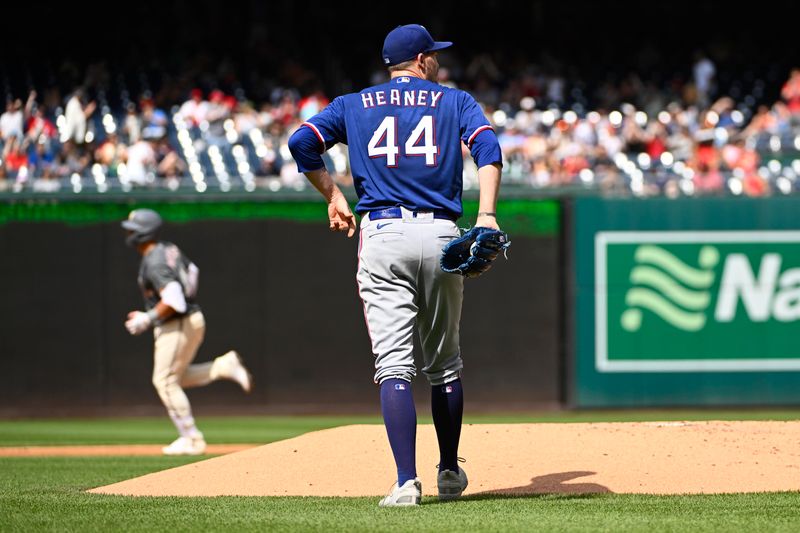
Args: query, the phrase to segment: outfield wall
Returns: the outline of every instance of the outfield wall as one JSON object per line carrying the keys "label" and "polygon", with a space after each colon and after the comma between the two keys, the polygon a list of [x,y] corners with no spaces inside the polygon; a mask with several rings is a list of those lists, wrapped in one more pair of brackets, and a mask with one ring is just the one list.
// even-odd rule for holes
{"label": "outfield wall", "polygon": [[[146,205],[158,209],[167,220],[162,236],[179,244],[201,268],[199,299],[208,323],[207,337],[197,359],[203,362],[233,347],[240,351],[254,372],[257,388],[249,398],[228,383],[189,392],[194,405],[222,407],[306,405],[335,410],[337,404],[377,406],[377,390],[372,382],[373,362],[355,282],[357,240],[329,233],[322,202],[223,202],[197,204],[142,202],[0,204],[0,277],[4,286],[0,307],[0,346],[6,379],[0,390],[0,411],[46,413],[48,409],[90,411],[96,408],[159,405],[149,380],[152,367],[152,337],[130,337],[122,326],[127,311],[142,307],[136,281],[139,257],[124,244],[119,222],[131,208]],[[497,408],[554,405],[562,398],[560,355],[559,249],[558,230],[560,213],[557,201],[506,201],[507,225],[514,241],[509,261],[502,260],[487,277],[466,282],[462,335],[466,386],[471,405]],[[420,377],[415,394],[424,401],[428,395]],[[475,202],[466,202],[468,211],[476,208]]]}
{"label": "outfield wall", "polygon": [[[500,202],[501,223],[513,240],[509,261],[501,260],[486,277],[467,281],[462,330],[468,408],[608,407],[794,405],[800,403],[800,352],[796,341],[800,316],[800,200],[794,198],[602,199],[594,196],[565,199],[511,198]],[[312,197],[235,199],[205,196],[203,202],[115,201],[0,202],[0,276],[4,288],[0,308],[0,351],[8,378],[0,391],[0,413],[159,405],[150,386],[151,339],[129,337],[122,325],[126,312],[141,305],[135,281],[139,256],[123,245],[119,222],[132,207],[150,206],[166,218],[164,237],[176,241],[202,267],[200,300],[210,326],[198,359],[202,362],[233,347],[240,350],[254,371],[258,387],[253,395],[245,398],[229,383],[191,392],[195,405],[237,409],[298,405],[335,411],[338,405],[377,406],[369,344],[355,282],[357,241],[328,233],[324,205]],[[420,379],[414,393],[420,401],[427,401],[427,388]],[[465,220],[471,220],[478,204],[467,198]]]}

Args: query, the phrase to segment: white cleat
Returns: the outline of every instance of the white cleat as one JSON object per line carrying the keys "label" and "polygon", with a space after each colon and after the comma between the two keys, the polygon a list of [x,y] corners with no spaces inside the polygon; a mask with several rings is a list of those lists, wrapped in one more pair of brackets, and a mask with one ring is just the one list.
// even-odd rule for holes
{"label": "white cleat", "polygon": [[379,507],[393,507],[416,506],[420,505],[422,496],[421,483],[418,479],[407,480],[402,486],[394,484],[390,493],[379,502]]}
{"label": "white cleat", "polygon": [[253,380],[251,374],[244,365],[238,352],[232,350],[214,360],[211,372],[212,379],[217,379],[222,378],[232,380],[239,384],[245,393],[251,393]]}
{"label": "white cleat", "polygon": [[437,481],[438,489],[438,494],[439,500],[444,501],[454,500],[460,498],[463,492],[468,487],[468,480],[465,471],[459,467],[457,474],[451,470],[444,470],[439,472]]}
{"label": "white cleat", "polygon": [[203,436],[193,438],[185,437],[180,437],[174,441],[168,446],[163,447],[162,450],[164,455],[173,456],[188,455],[192,456],[204,454],[206,449],[206,443]]}

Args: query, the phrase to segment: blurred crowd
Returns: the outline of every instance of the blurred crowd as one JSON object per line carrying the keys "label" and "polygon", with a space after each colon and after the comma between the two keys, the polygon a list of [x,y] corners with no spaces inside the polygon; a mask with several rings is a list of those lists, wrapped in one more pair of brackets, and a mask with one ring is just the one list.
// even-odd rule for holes
{"label": "blurred crowd", "polygon": [[699,54],[693,67],[693,77],[688,82],[668,84],[665,88],[642,82],[636,75],[628,75],[619,85],[603,84],[592,95],[596,107],[589,109],[580,102],[565,107],[565,82],[557,76],[537,82],[535,73],[524,74],[510,84],[505,93],[484,95],[487,113],[495,127],[506,159],[504,174],[510,181],[541,187],[593,186],[609,193],[644,195],[664,194],[668,196],[725,193],[759,196],[776,192],[787,193],[794,191],[796,178],[800,172],[800,70],[794,68],[780,88],[780,97],[771,103],[758,101],[766,89],[763,80],[754,80],[744,91],[741,83],[734,83],[731,88],[738,100],[729,95],[719,95],[715,83],[715,66],[707,57]]}
{"label": "blurred crowd", "polygon": [[[760,78],[733,80],[720,90],[714,61],[698,53],[687,77],[658,83],[631,74],[619,80],[609,80],[590,87],[556,69],[527,64],[508,77],[490,56],[479,56],[455,70],[443,62],[439,83],[469,90],[482,105],[499,138],[505,159],[503,178],[506,183],[546,190],[597,189],[609,194],[655,195],[738,194],[757,196],[794,191],[800,169],[800,70],[793,69],[776,88]],[[242,89],[206,80],[205,89],[173,86],[156,94],[145,89],[134,101],[125,89],[113,95],[100,84],[83,84],[64,97],[55,90],[31,91],[23,99],[9,94],[0,121],[0,189],[47,191],[93,187],[103,191],[112,188],[156,187],[208,189],[303,188],[307,182],[297,171],[286,145],[289,135],[304,121],[326,107],[330,98],[308,72],[296,65],[289,65],[282,76],[288,83],[274,84],[260,101],[251,101]],[[338,146],[325,154],[327,164],[342,184],[350,183],[346,146]],[[465,186],[475,187],[477,172],[465,148]],[[376,70],[371,81],[376,84],[387,77],[384,70]],[[780,95],[767,102],[769,91]]]}

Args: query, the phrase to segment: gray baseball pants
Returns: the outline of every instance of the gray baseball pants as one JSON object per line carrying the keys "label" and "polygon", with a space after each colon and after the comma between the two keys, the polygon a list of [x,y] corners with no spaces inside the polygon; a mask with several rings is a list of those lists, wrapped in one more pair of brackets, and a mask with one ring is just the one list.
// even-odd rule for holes
{"label": "gray baseball pants", "polygon": [[440,258],[443,246],[460,235],[457,225],[449,220],[434,218],[432,213],[413,212],[402,208],[402,218],[371,220],[365,215],[361,222],[357,280],[375,360],[376,373],[373,380],[378,384],[386,379],[395,378],[411,381],[416,374],[413,353],[413,335],[418,333],[423,359],[423,372],[432,385],[442,384],[459,378],[463,366],[459,343],[459,327],[463,297],[463,277],[446,273],[440,269]]}

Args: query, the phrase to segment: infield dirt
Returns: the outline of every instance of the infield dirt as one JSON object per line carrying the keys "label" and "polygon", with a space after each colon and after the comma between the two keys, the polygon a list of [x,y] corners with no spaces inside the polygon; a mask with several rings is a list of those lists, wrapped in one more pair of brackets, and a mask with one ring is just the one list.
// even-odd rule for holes
{"label": "infield dirt", "polygon": [[[158,456],[163,455],[162,449],[165,445],[135,444],[128,445],[85,445],[0,447],[0,457],[84,457],[107,456]],[[233,453],[252,448],[256,445],[249,444],[213,444],[206,447],[206,453],[212,455]]]}
{"label": "infield dirt", "polygon": [[[463,429],[460,450],[471,483],[464,495],[487,493],[516,494],[567,493],[648,493],[652,494],[727,493],[798,490],[800,486],[800,422],[651,422],[631,423],[466,425]],[[384,428],[379,425],[353,425],[324,430],[93,489],[88,492],[137,496],[383,496],[393,484],[394,466]],[[438,456],[434,426],[424,425],[417,430],[417,467],[425,495],[435,494]]]}

